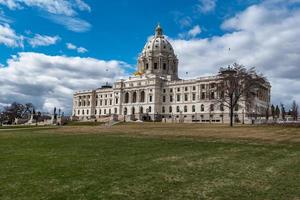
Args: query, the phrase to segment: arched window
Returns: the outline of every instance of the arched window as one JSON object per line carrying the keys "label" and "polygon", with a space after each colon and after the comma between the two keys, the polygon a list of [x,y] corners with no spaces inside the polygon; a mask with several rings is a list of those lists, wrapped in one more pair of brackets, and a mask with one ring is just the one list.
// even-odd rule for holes
{"label": "arched window", "polygon": [[136,103],[137,99],[137,93],[135,92],[133,92],[132,99],[132,103]]}
{"label": "arched window", "polygon": [[127,108],[125,106],[124,111],[124,115],[127,115]]}
{"label": "arched window", "polygon": [[114,108],[114,113],[117,114],[117,108]]}
{"label": "arched window", "polygon": [[220,104],[220,111],[224,111],[224,105],[222,104]]}
{"label": "arched window", "polygon": [[125,94],[125,103],[129,103],[129,93],[127,91]]}
{"label": "arched window", "polygon": [[177,113],[178,112],[180,112],[180,107],[178,105],[176,108]]}
{"label": "arched window", "polygon": [[162,113],[165,113],[165,107],[163,105],[162,109]]}
{"label": "arched window", "polygon": [[187,106],[185,104],[184,108],[184,112],[187,112],[188,110]]}
{"label": "arched window", "polygon": [[83,106],[85,106],[85,101],[83,101]]}
{"label": "arched window", "polygon": [[135,113],[135,109],[136,108],[132,107],[132,113],[130,114],[134,115]]}
{"label": "arched window", "polygon": [[145,102],[145,92],[143,91],[141,91],[140,96],[140,102]]}
{"label": "arched window", "polygon": [[169,113],[172,113],[172,106],[170,106],[169,109]]}
{"label": "arched window", "polygon": [[152,110],[151,106],[149,106],[148,111],[150,114]]}
{"label": "arched window", "polygon": [[192,107],[192,112],[196,112],[196,108],[194,104]]}
{"label": "arched window", "polygon": [[201,104],[201,112],[204,112],[204,106],[205,105]]}
{"label": "arched window", "polygon": [[140,114],[143,114],[143,107],[140,107]]}

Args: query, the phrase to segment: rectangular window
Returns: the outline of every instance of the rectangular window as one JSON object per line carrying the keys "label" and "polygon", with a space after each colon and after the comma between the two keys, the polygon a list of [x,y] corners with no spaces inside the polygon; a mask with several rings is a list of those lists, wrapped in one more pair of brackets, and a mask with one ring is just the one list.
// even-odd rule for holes
{"label": "rectangular window", "polygon": [[163,63],[163,70],[166,70],[166,63]]}
{"label": "rectangular window", "polygon": [[188,94],[185,94],[185,101],[188,101]]}
{"label": "rectangular window", "polygon": [[188,87],[185,87],[185,91],[188,91]]}
{"label": "rectangular window", "polygon": [[149,96],[149,102],[152,102],[152,96]]}
{"label": "rectangular window", "polygon": [[196,90],[196,86],[193,86],[193,90],[195,91]]}
{"label": "rectangular window", "polygon": [[173,95],[170,95],[170,102],[173,102]]}
{"label": "rectangular window", "polygon": [[154,63],[154,69],[157,69],[158,67],[158,63]]}
{"label": "rectangular window", "polygon": [[201,95],[201,99],[205,99],[205,92],[202,92]]}
{"label": "rectangular window", "polygon": [[196,99],[196,94],[194,92],[192,95],[192,100],[195,101]]}
{"label": "rectangular window", "polygon": [[177,88],[177,92],[180,92],[180,88]]}
{"label": "rectangular window", "polygon": [[167,97],[163,96],[163,102],[166,102],[166,98]]}
{"label": "rectangular window", "polygon": [[180,101],[180,95],[177,95],[177,101]]}
{"label": "rectangular window", "polygon": [[201,84],[201,89],[205,89],[205,84]]}

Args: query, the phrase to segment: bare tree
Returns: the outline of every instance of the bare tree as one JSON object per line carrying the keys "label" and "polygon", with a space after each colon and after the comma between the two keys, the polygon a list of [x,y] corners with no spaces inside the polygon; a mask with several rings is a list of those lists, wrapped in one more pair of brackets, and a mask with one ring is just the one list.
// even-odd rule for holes
{"label": "bare tree", "polygon": [[299,110],[298,109],[299,107],[295,100],[294,100],[292,104],[291,111],[292,111],[291,114],[293,118],[294,121],[297,121],[298,119]]}
{"label": "bare tree", "polygon": [[254,98],[256,94],[255,89],[259,88],[262,84],[266,83],[266,79],[262,75],[258,75],[255,70],[255,68],[246,69],[244,66],[235,63],[227,68],[221,68],[219,72],[220,79],[220,83],[218,84],[217,88],[220,98],[217,98],[217,101],[221,102],[225,106],[229,108],[230,122],[230,126],[233,126],[234,109],[238,104],[239,101],[246,101],[250,100]]}

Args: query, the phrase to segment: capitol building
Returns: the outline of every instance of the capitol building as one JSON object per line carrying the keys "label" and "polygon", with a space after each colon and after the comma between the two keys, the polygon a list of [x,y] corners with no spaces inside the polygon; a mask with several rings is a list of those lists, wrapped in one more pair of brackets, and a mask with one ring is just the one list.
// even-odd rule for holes
{"label": "capitol building", "polygon": [[[229,109],[217,102],[218,94],[216,85],[220,77],[218,75],[212,76],[200,77],[195,79],[187,80],[180,79],[178,75],[178,59],[171,44],[163,34],[162,28],[158,25],[155,31],[155,35],[146,43],[138,59],[137,66],[137,72],[131,77],[117,81],[111,86],[105,85],[97,89],[75,92],[73,96],[73,110],[72,116],[78,120],[90,120],[105,121],[105,119],[113,117],[118,120],[131,121],[139,120],[146,121],[181,122],[224,123],[229,121]],[[249,102],[239,102],[235,109],[234,117],[235,123],[249,123],[254,117],[263,116],[270,102],[270,85],[262,85],[259,89],[255,98]]]}

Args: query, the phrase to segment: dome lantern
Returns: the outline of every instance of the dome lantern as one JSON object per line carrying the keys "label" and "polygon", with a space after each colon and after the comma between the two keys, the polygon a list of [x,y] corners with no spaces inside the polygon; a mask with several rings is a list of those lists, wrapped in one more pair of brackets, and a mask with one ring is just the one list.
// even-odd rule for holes
{"label": "dome lantern", "polygon": [[155,31],[156,34],[154,35],[158,36],[162,36],[163,34],[163,32],[162,27],[161,29],[159,22],[158,24]]}

